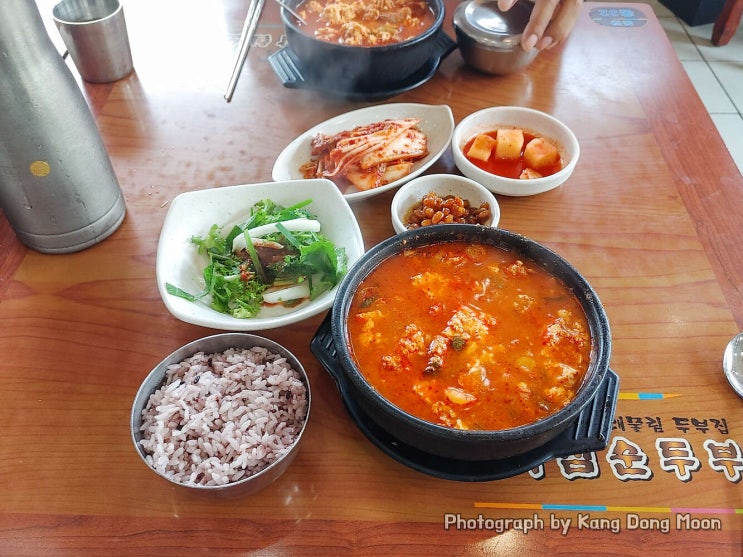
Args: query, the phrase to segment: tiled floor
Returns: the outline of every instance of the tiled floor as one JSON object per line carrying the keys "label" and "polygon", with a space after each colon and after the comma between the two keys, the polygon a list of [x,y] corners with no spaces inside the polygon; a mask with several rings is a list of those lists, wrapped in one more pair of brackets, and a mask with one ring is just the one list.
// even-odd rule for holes
{"label": "tiled floor", "polygon": [[656,0],[647,0],[646,3],[652,6],[666,32],[700,97],[717,127],[739,169],[743,172],[743,24],[728,45],[720,47],[713,46],[711,42],[712,24],[708,24],[691,27],[674,15],[671,11]]}

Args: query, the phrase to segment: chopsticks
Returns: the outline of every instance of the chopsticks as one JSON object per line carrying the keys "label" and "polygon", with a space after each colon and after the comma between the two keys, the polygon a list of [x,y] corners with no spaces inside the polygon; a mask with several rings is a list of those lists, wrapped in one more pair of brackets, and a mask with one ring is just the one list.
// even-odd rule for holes
{"label": "chopsticks", "polygon": [[225,93],[224,97],[227,102],[231,101],[237,82],[251,45],[252,38],[255,32],[264,4],[265,0],[251,0],[241,34],[232,74]]}

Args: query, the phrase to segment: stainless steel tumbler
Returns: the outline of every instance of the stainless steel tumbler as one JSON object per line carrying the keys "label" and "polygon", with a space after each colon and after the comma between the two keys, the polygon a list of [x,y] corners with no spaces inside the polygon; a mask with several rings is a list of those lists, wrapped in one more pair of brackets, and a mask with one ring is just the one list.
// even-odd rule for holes
{"label": "stainless steel tumbler", "polygon": [[73,61],[84,80],[92,82],[112,82],[122,78],[134,70],[123,7],[119,0],[62,0],[54,6],[52,12],[54,21]]}
{"label": "stainless steel tumbler", "polygon": [[76,82],[48,35],[34,0],[1,0],[0,12],[0,206],[21,241],[33,249],[47,253],[61,253],[79,251],[105,239],[119,227],[125,216],[125,205],[122,192],[93,116]]}

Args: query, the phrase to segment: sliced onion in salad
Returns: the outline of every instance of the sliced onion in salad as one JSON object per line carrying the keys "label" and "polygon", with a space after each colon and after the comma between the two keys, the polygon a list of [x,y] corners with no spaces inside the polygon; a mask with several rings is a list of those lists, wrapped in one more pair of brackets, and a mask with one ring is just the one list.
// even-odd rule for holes
{"label": "sliced onion in salad", "polygon": [[284,288],[274,290],[270,290],[263,293],[263,302],[270,304],[274,304],[306,298],[309,298],[310,294],[310,290],[309,281],[303,281],[303,282]]}
{"label": "sliced onion in salad", "polygon": [[[321,228],[321,223],[317,220],[302,218],[288,220],[280,222],[286,229],[292,232],[319,232]],[[276,223],[270,223],[264,225],[258,226],[247,231],[251,238],[259,238],[279,231]],[[244,235],[240,234],[234,238],[232,247],[233,251],[237,251],[248,248],[246,242]]]}

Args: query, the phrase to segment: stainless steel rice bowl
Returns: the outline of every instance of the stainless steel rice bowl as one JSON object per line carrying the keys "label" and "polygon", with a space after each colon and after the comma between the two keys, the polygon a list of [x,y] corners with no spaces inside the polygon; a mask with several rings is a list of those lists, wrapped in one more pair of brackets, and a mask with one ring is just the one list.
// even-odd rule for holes
{"label": "stainless steel rice bowl", "polygon": [[[298,452],[309,417],[311,397],[309,381],[303,366],[291,352],[274,341],[256,335],[241,333],[223,333],[195,340],[174,351],[153,368],[140,386],[133,403],[130,423],[132,439],[138,453],[147,466],[159,476],[177,485],[202,492],[236,495],[252,494],[270,485],[286,470]],[[159,404],[156,410],[142,416],[151,399]],[[169,371],[183,378],[170,382]],[[173,371],[177,364],[188,362],[181,370]],[[224,354],[231,362],[221,363]],[[141,429],[147,423],[148,432]]]}

